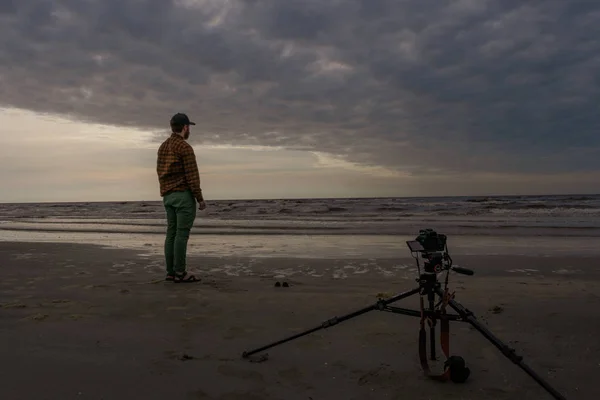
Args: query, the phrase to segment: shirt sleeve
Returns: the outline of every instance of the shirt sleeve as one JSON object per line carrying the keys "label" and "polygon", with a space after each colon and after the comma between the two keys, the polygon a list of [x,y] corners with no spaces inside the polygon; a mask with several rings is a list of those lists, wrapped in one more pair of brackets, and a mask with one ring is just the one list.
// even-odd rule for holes
{"label": "shirt sleeve", "polygon": [[189,185],[194,197],[199,202],[203,201],[203,197],[200,185],[200,178],[195,155],[193,148],[188,145],[183,147],[181,151],[182,163],[184,168],[186,180]]}

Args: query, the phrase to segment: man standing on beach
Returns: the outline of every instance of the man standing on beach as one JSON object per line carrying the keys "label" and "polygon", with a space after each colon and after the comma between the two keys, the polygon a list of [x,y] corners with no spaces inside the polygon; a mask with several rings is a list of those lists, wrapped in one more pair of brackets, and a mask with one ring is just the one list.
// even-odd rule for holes
{"label": "man standing on beach", "polygon": [[172,134],[159,147],[157,157],[157,171],[160,188],[160,192],[166,212],[167,220],[167,229],[164,247],[164,253],[166,262],[167,280],[177,282],[195,282],[199,280],[187,270],[186,258],[189,235],[196,216],[196,200],[198,204],[198,209],[202,210],[206,208],[200,185],[200,179],[195,154],[191,145],[187,143],[190,133],[190,126],[195,125],[185,114],[177,113],[171,119],[170,123]]}

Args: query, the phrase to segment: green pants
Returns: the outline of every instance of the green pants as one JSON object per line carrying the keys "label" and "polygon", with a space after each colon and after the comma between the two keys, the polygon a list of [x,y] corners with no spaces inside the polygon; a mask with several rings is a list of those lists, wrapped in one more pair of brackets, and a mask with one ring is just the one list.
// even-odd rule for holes
{"label": "green pants", "polygon": [[167,274],[182,273],[186,271],[186,263],[187,247],[190,231],[195,220],[197,207],[195,199],[190,191],[174,192],[168,194],[163,197],[163,203],[166,211],[167,221],[167,229],[164,250]]}

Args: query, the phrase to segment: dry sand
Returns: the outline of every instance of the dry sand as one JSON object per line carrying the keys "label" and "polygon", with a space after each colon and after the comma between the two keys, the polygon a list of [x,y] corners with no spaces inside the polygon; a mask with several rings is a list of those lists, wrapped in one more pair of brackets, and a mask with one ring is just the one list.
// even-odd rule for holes
{"label": "dry sand", "polygon": [[[223,399],[316,399],[552,399],[542,388],[465,322],[451,324],[451,353],[464,356],[472,374],[466,384],[436,383],[422,376],[417,353],[418,318],[375,311],[267,350],[269,360],[254,363],[241,358],[241,353],[315,326],[326,320],[373,304],[380,293],[394,294],[415,287],[412,259],[388,260],[251,259],[191,257],[190,264],[205,272],[203,283],[180,285],[164,282],[161,257],[141,257],[134,252],[85,245],[41,243],[0,243],[0,363],[0,399]],[[598,258],[455,256],[455,264],[476,269],[475,277],[451,275],[451,287],[457,291],[457,300],[473,311],[482,323],[524,357],[525,362],[569,399],[600,399],[600,387],[594,378],[600,370],[600,302]],[[418,307],[418,297],[411,297],[394,305],[413,308]],[[291,287],[274,287],[274,281],[288,281]]]}

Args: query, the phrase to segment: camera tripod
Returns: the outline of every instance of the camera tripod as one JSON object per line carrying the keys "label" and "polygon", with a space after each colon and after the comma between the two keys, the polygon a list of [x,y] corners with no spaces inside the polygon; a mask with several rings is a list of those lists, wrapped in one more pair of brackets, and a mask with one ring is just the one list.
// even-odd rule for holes
{"label": "camera tripod", "polygon": [[[460,274],[473,275],[474,271],[464,268],[452,266],[452,262],[444,242],[445,251],[427,251],[419,241],[406,241],[417,263],[418,269],[417,287],[386,299],[379,298],[374,304],[339,317],[334,317],[325,321],[319,325],[307,330],[252,350],[243,352],[242,357],[247,358],[254,354],[315,332],[321,330],[332,327],[340,323],[374,310],[383,311],[417,317],[421,318],[421,327],[419,333],[419,353],[421,365],[425,374],[434,380],[443,381],[450,379],[455,382],[464,382],[470,374],[469,369],[464,366],[464,360],[457,356],[449,356],[449,321],[466,322],[470,324],[495,346],[504,355],[523,370],[557,400],[567,400],[559,392],[527,365],[523,361],[523,357],[516,354],[515,350],[504,343],[478,321],[473,313],[454,299],[454,294],[448,291],[448,279],[450,270]],[[427,363],[425,322],[428,322],[430,333],[430,360],[436,360],[436,349],[435,332],[437,319],[441,323],[441,347],[446,357],[443,374],[432,374]],[[420,310],[416,310],[392,306],[393,303],[417,294],[420,296]],[[426,260],[422,274],[418,259],[413,253],[420,253]],[[437,275],[446,270],[445,286],[443,290]],[[457,313],[451,315],[445,311],[448,306]],[[424,297],[427,297],[427,307],[425,307]],[[439,299],[437,305],[436,295]]]}

